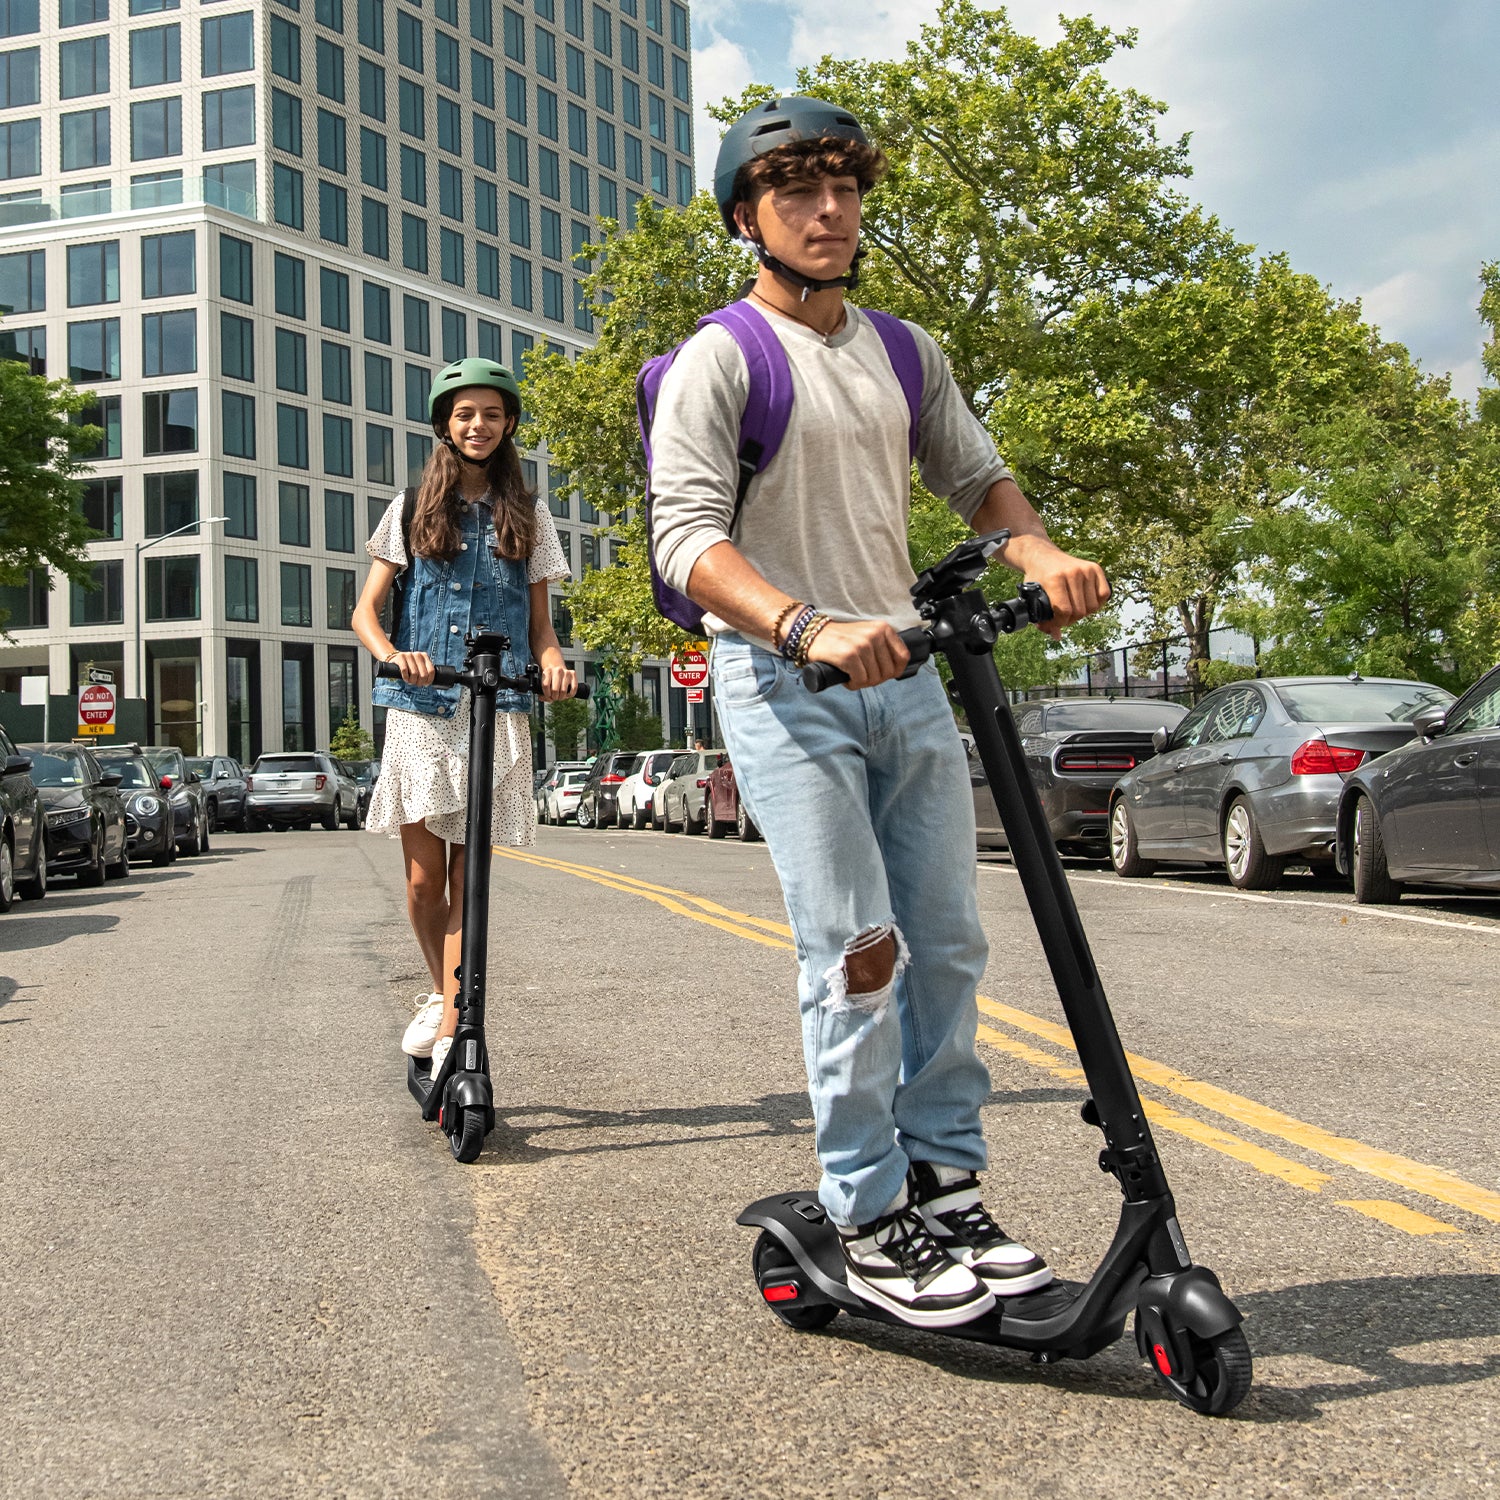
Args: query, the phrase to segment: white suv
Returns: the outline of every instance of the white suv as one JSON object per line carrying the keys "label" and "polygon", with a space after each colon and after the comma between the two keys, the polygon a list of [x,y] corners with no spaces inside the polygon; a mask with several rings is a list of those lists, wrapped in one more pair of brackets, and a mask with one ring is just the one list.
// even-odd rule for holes
{"label": "white suv", "polygon": [[652,793],[662,779],[678,752],[668,749],[641,753],[619,790],[617,802],[617,824],[619,828],[631,827],[638,830],[645,828],[652,818]]}

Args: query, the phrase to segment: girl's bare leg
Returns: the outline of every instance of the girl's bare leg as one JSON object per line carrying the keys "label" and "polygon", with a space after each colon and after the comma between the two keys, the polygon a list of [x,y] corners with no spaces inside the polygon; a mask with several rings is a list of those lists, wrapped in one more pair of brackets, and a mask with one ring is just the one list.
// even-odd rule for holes
{"label": "girl's bare leg", "polygon": [[[450,921],[449,870],[449,851],[446,842],[430,832],[423,821],[402,825],[400,830],[405,867],[409,919],[430,971],[432,992],[450,994],[444,971],[446,966],[449,978],[457,957],[449,964],[446,959],[445,943]],[[458,893],[451,904],[461,921],[462,847],[454,846],[458,857],[459,882]]]}
{"label": "girl's bare leg", "polygon": [[446,1002],[438,1038],[450,1037],[455,1033],[458,1019],[456,1001],[459,985],[457,974],[461,959],[464,881],[464,845],[455,844],[450,847],[447,875],[449,896],[448,913],[442,941],[442,991]]}

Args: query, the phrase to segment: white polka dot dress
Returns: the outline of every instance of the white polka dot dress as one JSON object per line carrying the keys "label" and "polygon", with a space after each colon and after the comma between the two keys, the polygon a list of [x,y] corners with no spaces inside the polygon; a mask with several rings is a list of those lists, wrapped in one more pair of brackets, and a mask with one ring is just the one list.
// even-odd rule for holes
{"label": "white polka dot dress", "polygon": [[[463,688],[453,717],[446,718],[395,708],[388,709],[380,775],[374,787],[365,825],[367,831],[398,837],[402,825],[424,821],[431,833],[451,843],[464,844],[468,788],[468,760],[471,695]],[[536,841],[530,718],[523,712],[497,712],[490,843],[497,846],[525,847]],[[528,566],[528,582],[553,581],[569,575],[555,526],[544,500],[536,500],[536,539]],[[406,568],[407,560],[401,530],[401,502],[395,499],[367,544],[368,553]]]}

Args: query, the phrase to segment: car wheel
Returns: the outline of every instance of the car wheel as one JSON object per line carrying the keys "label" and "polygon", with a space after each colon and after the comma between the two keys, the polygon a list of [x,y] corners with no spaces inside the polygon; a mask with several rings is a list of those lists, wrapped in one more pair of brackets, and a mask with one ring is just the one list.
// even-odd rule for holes
{"label": "car wheel", "polygon": [[119,860],[105,868],[108,878],[122,879],[128,877],[130,873],[130,865],[128,845],[128,836],[122,827]]}
{"label": "car wheel", "polygon": [[342,820],[342,805],[340,800],[336,797],[330,812],[323,815],[320,819],[321,827],[326,831],[337,831]]}
{"label": "car wheel", "polygon": [[638,805],[632,810],[631,821],[631,827],[636,831],[642,830],[646,827],[649,820],[649,807],[643,807]]}
{"label": "car wheel", "polygon": [[711,800],[707,800],[705,806],[706,831],[710,839],[722,839],[728,831],[728,825],[720,822],[715,815]]}
{"label": "car wheel", "polygon": [[1400,900],[1403,886],[1391,879],[1378,820],[1370,799],[1361,795],[1357,800],[1354,813],[1352,858],[1354,893],[1359,904],[1392,904]]}
{"label": "car wheel", "polygon": [[102,834],[99,839],[91,845],[91,856],[89,864],[78,871],[77,882],[80,888],[96,888],[102,885],[106,878],[106,870],[104,852],[104,840]]}
{"label": "car wheel", "polygon": [[592,827],[594,818],[593,810],[585,808],[584,804],[579,802],[576,812],[576,818],[577,826],[584,829]]}
{"label": "car wheel", "polygon": [[1246,797],[1236,797],[1230,805],[1225,818],[1222,835],[1225,868],[1231,883],[1239,890],[1274,890],[1280,883],[1286,864],[1286,858],[1270,855],[1266,850],[1250,805]]}
{"label": "car wheel", "polygon": [[0,913],[10,910],[15,898],[14,859],[11,835],[7,832],[0,836]]}
{"label": "car wheel", "polygon": [[190,857],[196,857],[201,851],[201,832],[198,819],[194,817],[191,830],[191,835],[185,842],[179,841],[179,851]]}
{"label": "car wheel", "polygon": [[756,841],[761,837],[758,829],[741,802],[737,810],[736,827],[739,840],[746,843]]}
{"label": "car wheel", "polygon": [[28,881],[16,882],[16,888],[23,897],[30,900],[40,900],[45,896],[49,887],[45,831],[38,836],[38,844],[35,875]]}
{"label": "car wheel", "polygon": [[210,820],[206,813],[200,826],[199,852],[205,854],[209,852],[210,842]]}
{"label": "car wheel", "polygon": [[209,799],[207,803],[207,815],[208,825],[210,829],[216,829],[219,827],[218,816],[218,805],[216,799]]}
{"label": "car wheel", "polygon": [[1117,874],[1124,878],[1137,878],[1150,876],[1156,869],[1155,862],[1144,859],[1140,856],[1137,832],[1123,796],[1115,802],[1110,815],[1110,861]]}

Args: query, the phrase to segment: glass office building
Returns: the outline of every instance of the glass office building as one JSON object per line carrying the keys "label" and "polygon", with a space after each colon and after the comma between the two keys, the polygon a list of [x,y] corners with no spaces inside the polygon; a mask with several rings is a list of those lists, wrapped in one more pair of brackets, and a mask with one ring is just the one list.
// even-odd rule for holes
{"label": "glass office building", "polygon": [[[128,697],[146,696],[153,739],[248,760],[262,750],[324,745],[350,705],[370,727],[371,664],[348,623],[368,565],[363,545],[397,489],[419,471],[433,441],[424,406],[435,369],[468,354],[520,365],[535,346],[573,352],[592,341],[579,252],[601,215],[631,223],[640,200],[685,204],[693,190],[689,12],[671,0],[255,0],[0,0],[0,354],[86,389],[102,438],[84,494],[96,591],[39,576],[5,594],[10,640],[0,639],[0,691],[45,670],[56,694],[70,692],[89,665],[113,668]],[[541,452],[526,452],[530,474],[550,503],[575,573],[611,562],[595,516]],[[658,711],[668,708],[664,663],[648,664],[638,683]],[[559,596],[553,610],[571,662],[587,671]]]}

